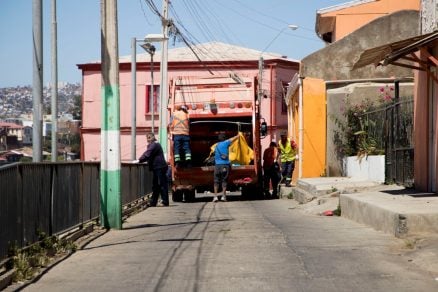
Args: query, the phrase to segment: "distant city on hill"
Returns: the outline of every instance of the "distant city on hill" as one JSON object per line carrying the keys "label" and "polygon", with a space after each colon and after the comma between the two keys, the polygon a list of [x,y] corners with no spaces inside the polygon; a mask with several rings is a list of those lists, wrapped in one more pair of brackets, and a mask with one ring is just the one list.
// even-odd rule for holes
{"label": "distant city on hill", "polygon": [[[32,86],[17,86],[15,87],[8,87],[0,88],[0,120],[13,118],[17,118],[24,114],[31,114],[33,107],[33,99]],[[73,113],[75,110],[75,102],[77,107],[78,97],[80,101],[81,91],[81,85],[78,83],[74,84],[70,83],[59,83],[58,88],[58,111],[59,115],[67,113]],[[43,94],[44,114],[51,114],[51,90],[50,86],[45,86],[43,89]]]}

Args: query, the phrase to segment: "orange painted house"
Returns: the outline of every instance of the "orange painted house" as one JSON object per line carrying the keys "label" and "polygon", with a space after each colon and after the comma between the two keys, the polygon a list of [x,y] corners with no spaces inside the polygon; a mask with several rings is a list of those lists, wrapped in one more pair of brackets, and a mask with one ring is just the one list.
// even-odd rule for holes
{"label": "orange painted house", "polygon": [[397,11],[406,10],[420,10],[420,0],[359,0],[320,9],[317,12],[315,29],[319,37],[327,43],[332,43],[339,40],[354,31],[366,24],[378,18],[392,13]]}
{"label": "orange painted house", "polygon": [[[298,142],[300,159],[295,172],[296,178],[304,178],[326,176],[327,156],[326,150],[327,136],[327,119],[326,104],[327,100],[326,91],[326,82],[345,80],[359,78],[371,78],[374,72],[367,72],[352,78],[351,69],[353,65],[353,58],[361,52],[361,46],[368,44],[365,39],[359,39],[354,42],[347,41],[346,37],[383,17],[391,15],[395,12],[407,10],[419,10],[421,0],[408,0],[404,1],[390,0],[357,0],[317,10],[315,29],[318,36],[327,43],[326,47],[304,58],[301,62],[299,75],[292,79],[287,98],[290,132]],[[391,34],[397,37],[393,28],[377,27],[385,32],[384,36]],[[384,41],[369,33],[366,38],[373,38],[373,42]],[[343,45],[336,46],[338,43]]]}
{"label": "orange painted house", "polygon": [[[186,78],[187,80],[206,77],[224,77],[237,76],[243,78],[259,78],[259,61],[260,55],[264,57],[262,82],[261,115],[268,125],[268,136],[262,140],[262,151],[267,147],[271,141],[280,139],[278,134],[281,129],[287,129],[287,109],[284,103],[284,96],[289,80],[299,71],[299,62],[274,53],[263,53],[259,51],[222,43],[214,42],[198,45],[192,48],[201,60],[200,62],[190,48],[174,48],[168,50],[168,72],[169,88],[175,78]],[[82,103],[81,160],[90,161],[100,160],[101,100],[101,65],[100,61],[77,65],[82,72],[82,82],[83,86]],[[158,96],[160,80],[160,52],[156,51],[152,66],[154,74],[154,113],[149,105],[151,96],[151,65],[149,53],[137,54],[136,101],[136,152],[135,157],[139,157],[146,147],[145,133],[150,132],[154,123],[154,133],[158,132],[158,117],[160,105]],[[132,78],[131,67],[131,56],[119,57],[121,160],[126,161],[131,161],[131,82]]]}
{"label": "orange painted house", "polygon": [[438,39],[438,0],[423,0],[421,10],[419,22],[420,24],[420,34],[416,36],[399,41],[390,43],[364,51],[361,57],[363,61],[367,60],[366,64],[372,64],[385,67],[391,65],[413,69],[415,73],[414,105],[414,186],[417,191],[437,193],[438,187],[438,84],[438,78],[436,73],[438,66],[438,47],[437,43]]}

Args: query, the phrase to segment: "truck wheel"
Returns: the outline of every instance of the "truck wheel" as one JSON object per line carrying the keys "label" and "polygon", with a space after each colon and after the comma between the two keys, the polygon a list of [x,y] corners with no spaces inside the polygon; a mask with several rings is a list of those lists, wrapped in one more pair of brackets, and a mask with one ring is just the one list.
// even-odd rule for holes
{"label": "truck wheel", "polygon": [[181,202],[183,198],[183,194],[182,190],[174,190],[176,191],[172,191],[172,201],[175,202]]}
{"label": "truck wheel", "polygon": [[257,185],[251,184],[253,185],[248,185],[242,186],[241,192],[242,198],[242,199],[247,200],[258,200],[263,198],[263,193],[261,188]]}
{"label": "truck wheel", "polygon": [[252,188],[248,185],[245,185],[241,187],[241,195],[243,200],[249,200],[253,199],[253,195],[251,189]]}
{"label": "truck wheel", "polygon": [[185,190],[184,193],[184,198],[186,202],[194,202],[195,200],[195,190]]}

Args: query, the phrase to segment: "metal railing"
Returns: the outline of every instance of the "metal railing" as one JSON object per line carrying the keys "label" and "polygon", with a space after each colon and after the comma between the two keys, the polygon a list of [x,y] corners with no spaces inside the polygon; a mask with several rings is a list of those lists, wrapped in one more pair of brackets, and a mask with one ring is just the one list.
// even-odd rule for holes
{"label": "metal railing", "polygon": [[[54,235],[63,233],[94,220],[98,220],[100,211],[100,164],[93,162],[70,162],[68,163],[17,163],[0,167],[0,260],[7,257],[9,248],[13,246],[21,248],[37,241],[39,232],[43,232],[48,235]],[[122,164],[121,175],[121,196],[122,204],[126,205],[139,199],[148,194],[152,191],[152,174],[146,164]]]}
{"label": "metal railing", "polygon": [[367,126],[366,131],[368,136],[374,139],[377,149],[384,149],[386,162],[385,170],[386,181],[389,183],[395,183],[409,187],[413,186],[414,182],[413,166],[414,160],[413,122],[414,120],[413,101],[413,97],[405,97],[375,110],[366,112],[361,115]]}

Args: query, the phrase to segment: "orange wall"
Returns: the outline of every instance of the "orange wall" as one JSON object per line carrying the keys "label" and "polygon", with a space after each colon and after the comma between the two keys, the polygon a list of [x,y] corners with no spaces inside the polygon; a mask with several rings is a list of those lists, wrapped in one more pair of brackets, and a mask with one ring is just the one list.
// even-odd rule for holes
{"label": "orange wall", "polygon": [[[291,99],[291,103],[289,106],[291,112],[287,114],[290,121],[288,125],[288,129],[291,134],[292,139],[299,145],[299,88],[297,89],[293,95]],[[299,178],[299,165],[300,161],[298,160],[295,165],[295,169],[293,173],[292,180],[295,185],[296,183]]]}
{"label": "orange wall", "polygon": [[336,17],[336,22],[333,36],[333,42],[340,39],[377,18],[401,10],[420,10],[420,0],[382,0],[363,4],[321,14],[321,18],[326,17]]}
{"label": "orange wall", "polygon": [[303,115],[304,119],[303,124],[304,131],[303,136],[303,154],[300,158],[300,163],[303,163],[302,174],[303,178],[318,177],[325,173],[326,157],[326,113],[325,82],[319,79],[305,78],[303,81]]}

